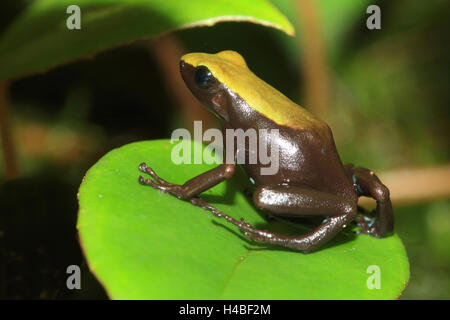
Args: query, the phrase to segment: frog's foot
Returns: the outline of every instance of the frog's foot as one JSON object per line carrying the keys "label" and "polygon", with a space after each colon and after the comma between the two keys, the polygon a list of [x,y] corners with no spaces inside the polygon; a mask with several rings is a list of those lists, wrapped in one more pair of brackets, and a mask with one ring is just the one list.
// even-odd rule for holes
{"label": "frog's foot", "polygon": [[378,238],[381,236],[377,230],[376,219],[375,217],[371,217],[363,215],[358,215],[355,219],[358,228],[360,229],[355,232],[358,234],[367,234],[372,236],[376,238]]}
{"label": "frog's foot", "polygon": [[270,232],[263,230],[259,230],[254,227],[248,223],[241,217],[238,221],[225,213],[220,211],[215,207],[211,205],[201,198],[195,197],[190,200],[191,203],[202,208],[203,209],[211,212],[215,217],[223,218],[229,222],[236,226],[242,231],[250,233],[259,235],[263,237],[268,235]]}
{"label": "frog's foot", "polygon": [[152,168],[147,166],[146,163],[141,163],[138,168],[142,172],[150,175],[151,177],[150,179],[146,179],[141,176],[140,175],[138,181],[143,185],[149,185],[156,189],[166,193],[172,194],[178,198],[182,199],[184,198],[181,185],[174,184],[166,181],[158,176]]}
{"label": "frog's foot", "polygon": [[[271,231],[256,229],[250,226],[244,229],[249,230],[243,232],[244,236],[247,238],[262,244],[270,244],[275,245],[282,246],[303,252],[304,253],[308,253],[312,251],[317,245],[313,239],[309,235],[297,236],[293,236],[270,232]],[[243,228],[240,229],[243,230]]]}
{"label": "frog's foot", "polygon": [[[260,242],[276,244],[281,244],[282,239],[280,238],[286,238],[285,236],[277,234],[275,234],[266,230],[261,230],[255,229],[252,227],[250,227],[254,230],[248,231],[243,231],[244,236],[255,241]],[[244,230],[246,229],[242,229],[240,230]]]}
{"label": "frog's foot", "polygon": [[159,177],[151,167],[148,167],[146,163],[144,162],[143,162],[138,167],[141,172],[148,174],[159,184],[169,186],[174,184],[170,183],[163,179]]}
{"label": "frog's foot", "polygon": [[265,230],[261,230],[254,227],[242,218],[237,220],[222,212],[209,204],[205,200],[196,197],[189,200],[193,204],[211,212],[214,216],[223,218],[239,228],[243,233],[245,237],[262,243],[268,243],[283,246],[306,253],[311,251],[328,238],[333,235],[343,227],[341,226],[350,222],[353,216],[349,214],[331,217],[317,228],[311,232],[303,235],[288,235],[276,233]]}

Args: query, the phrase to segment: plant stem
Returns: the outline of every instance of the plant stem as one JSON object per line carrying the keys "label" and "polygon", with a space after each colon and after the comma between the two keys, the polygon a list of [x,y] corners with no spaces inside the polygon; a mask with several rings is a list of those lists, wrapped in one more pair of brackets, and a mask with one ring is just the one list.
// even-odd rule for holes
{"label": "plant stem", "polygon": [[0,132],[3,154],[5,169],[6,179],[12,179],[18,177],[19,173],[12,130],[11,129],[11,118],[9,112],[9,84],[6,80],[0,83]]}
{"label": "plant stem", "polygon": [[310,110],[313,114],[324,120],[326,120],[329,113],[328,109],[329,97],[329,75],[326,58],[326,50],[322,33],[319,14],[316,0],[298,0],[296,7],[297,10],[298,20],[301,25],[301,33],[298,38],[300,42],[300,47],[303,53],[301,61],[303,72],[305,91],[305,107]]}
{"label": "plant stem", "polygon": [[[377,175],[383,183],[389,188],[392,202],[395,204],[410,204],[450,198],[450,164],[446,164],[440,166],[425,168],[411,168],[399,169],[383,172]],[[369,205],[374,206],[374,202],[368,198],[362,197],[359,203],[363,205]]]}

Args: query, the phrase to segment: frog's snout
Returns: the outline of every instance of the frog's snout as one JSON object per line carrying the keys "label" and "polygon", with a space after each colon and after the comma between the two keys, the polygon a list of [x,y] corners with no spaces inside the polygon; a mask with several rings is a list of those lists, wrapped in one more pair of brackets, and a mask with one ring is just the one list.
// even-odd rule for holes
{"label": "frog's snout", "polygon": [[189,88],[194,88],[195,82],[194,76],[195,74],[195,67],[185,61],[186,60],[181,59],[179,65],[181,77]]}

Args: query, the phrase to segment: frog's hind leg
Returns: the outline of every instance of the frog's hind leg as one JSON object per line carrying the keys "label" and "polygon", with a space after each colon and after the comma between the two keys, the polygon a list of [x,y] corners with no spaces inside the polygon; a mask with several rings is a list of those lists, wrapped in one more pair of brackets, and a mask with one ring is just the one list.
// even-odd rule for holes
{"label": "frog's hind leg", "polygon": [[275,233],[269,231],[257,229],[246,222],[243,219],[237,220],[220,211],[199,198],[190,199],[192,203],[209,211],[218,217],[223,217],[229,222],[235,225],[244,231],[244,235],[249,238],[257,241],[279,245],[306,252],[311,250],[331,238],[355,217],[357,213],[356,204],[346,199],[330,194],[306,188],[277,186],[271,186],[257,189],[253,195],[255,204],[259,207],[270,211],[277,214],[294,217],[294,216],[305,215],[328,216],[328,219],[312,231],[303,235],[293,236]]}
{"label": "frog's hind leg", "polygon": [[389,190],[371,170],[361,167],[354,168],[350,163],[344,167],[351,173],[353,182],[358,191],[358,196],[369,196],[376,200],[377,204],[376,208],[374,212],[375,218],[365,217],[358,217],[358,224],[361,228],[360,233],[370,234],[375,237],[381,237],[390,233],[393,231],[394,220],[392,206],[390,198]]}
{"label": "frog's hind leg", "polygon": [[256,230],[247,230],[246,236],[257,241],[280,245],[302,251],[310,251],[333,237],[357,216],[357,208],[356,203],[336,195],[312,189],[308,187],[288,186],[277,186],[266,186],[258,188],[254,194],[254,202],[259,208],[267,210],[281,216],[293,217],[306,215],[313,216],[327,216],[328,218],[312,231],[302,235],[291,236],[264,231]]}

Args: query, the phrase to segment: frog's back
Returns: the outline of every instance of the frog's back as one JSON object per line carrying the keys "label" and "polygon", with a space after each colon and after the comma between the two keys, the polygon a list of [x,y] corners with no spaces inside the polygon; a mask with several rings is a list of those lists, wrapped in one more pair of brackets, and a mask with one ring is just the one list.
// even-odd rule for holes
{"label": "frog's back", "polygon": [[227,86],[232,91],[237,94],[254,109],[277,124],[295,129],[306,130],[312,130],[324,132],[328,129],[326,123],[315,117],[305,109],[296,104],[280,92],[256,76],[248,67],[241,55],[233,51],[223,51],[216,54],[196,53],[187,54],[181,59],[195,67],[202,65],[208,67],[211,72],[219,81]]}

